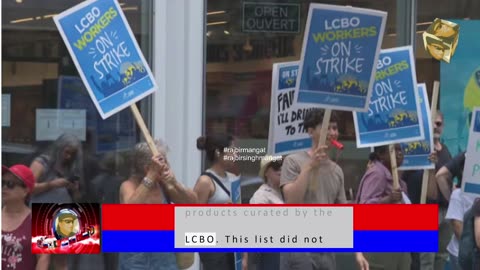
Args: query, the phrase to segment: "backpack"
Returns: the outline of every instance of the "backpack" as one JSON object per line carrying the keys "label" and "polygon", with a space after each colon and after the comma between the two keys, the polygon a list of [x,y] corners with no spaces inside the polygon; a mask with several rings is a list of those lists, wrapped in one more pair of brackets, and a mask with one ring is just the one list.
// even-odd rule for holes
{"label": "backpack", "polygon": [[475,258],[479,253],[476,244],[474,230],[474,221],[475,217],[473,211],[473,207],[465,213],[463,221],[463,227],[461,236],[459,242],[459,248],[458,261],[463,270],[468,270],[473,269],[473,265],[476,258]]}

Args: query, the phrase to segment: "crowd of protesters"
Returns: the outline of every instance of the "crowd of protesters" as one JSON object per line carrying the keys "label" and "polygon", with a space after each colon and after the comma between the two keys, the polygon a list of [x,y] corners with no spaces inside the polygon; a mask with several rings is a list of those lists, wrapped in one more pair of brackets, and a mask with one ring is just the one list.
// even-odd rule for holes
{"label": "crowd of protesters", "polygon": [[[108,154],[93,162],[84,153],[81,141],[73,135],[64,134],[51,144],[47,151],[36,156],[30,164],[17,164],[10,167],[2,166],[2,269],[80,269],[78,258],[72,255],[32,255],[30,241],[32,216],[31,203],[56,203],[89,202],[130,204],[134,203],[149,204],[181,203],[218,204],[232,203],[230,183],[237,178],[234,159],[226,157],[235,153],[224,149],[235,147],[234,136],[215,134],[197,138],[197,148],[205,153],[210,165],[198,178],[193,188],[185,187],[172,170],[168,160],[168,147],[162,140],[154,141],[160,155],[154,156],[146,142],[139,143],[132,149],[129,161]],[[439,112],[434,122],[434,149],[429,159],[436,165],[430,174],[427,203],[439,204],[439,253],[358,253],[354,255],[357,269],[428,270],[443,270],[448,261],[450,269],[479,269],[478,249],[480,245],[480,203],[474,196],[462,192],[460,188],[466,153],[462,153],[452,158],[447,146],[439,142],[444,126],[443,115]],[[305,114],[304,125],[312,141],[311,149],[291,154],[279,159],[268,156],[261,160],[259,176],[264,182],[250,199],[250,204],[346,204],[343,169],[330,158],[331,140],[336,140],[339,135],[335,114],[331,116],[325,145],[318,145],[324,113],[322,109],[314,109]],[[422,171],[399,172],[400,188],[394,189],[392,171],[388,146],[374,147],[364,174],[359,183],[355,203],[369,204],[420,203]],[[337,269],[335,254],[326,252],[306,253],[243,253],[243,269],[300,269]],[[191,263],[184,265],[178,261],[182,254],[168,253],[120,253],[102,255],[102,266],[96,265],[94,269],[183,269]],[[203,269],[234,269],[234,253],[199,253]],[[470,224],[474,242],[472,268],[463,268],[459,255],[466,250],[461,248],[466,224]],[[132,174],[127,178],[123,178],[117,173],[116,167],[130,165]],[[397,166],[402,164],[403,153],[399,145],[395,145]],[[464,220],[468,212],[471,218]]]}

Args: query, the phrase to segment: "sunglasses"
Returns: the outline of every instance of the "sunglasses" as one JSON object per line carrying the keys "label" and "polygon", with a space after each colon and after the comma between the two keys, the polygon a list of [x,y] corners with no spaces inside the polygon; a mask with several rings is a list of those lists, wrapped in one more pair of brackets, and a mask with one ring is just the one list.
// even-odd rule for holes
{"label": "sunglasses", "polygon": [[25,188],[26,188],[26,185],[22,182],[15,181],[9,180],[6,180],[2,181],[2,188],[5,187],[9,189],[13,189],[17,186],[19,186]]}
{"label": "sunglasses", "polygon": [[63,222],[67,224],[72,224],[74,220],[70,219],[65,219],[60,222]]}
{"label": "sunglasses", "polygon": [[437,121],[436,123],[435,121],[435,125],[439,127],[441,127],[443,123],[441,121]]}
{"label": "sunglasses", "polygon": [[281,169],[282,165],[282,161],[274,161],[270,163],[269,167],[276,171],[279,171]]}

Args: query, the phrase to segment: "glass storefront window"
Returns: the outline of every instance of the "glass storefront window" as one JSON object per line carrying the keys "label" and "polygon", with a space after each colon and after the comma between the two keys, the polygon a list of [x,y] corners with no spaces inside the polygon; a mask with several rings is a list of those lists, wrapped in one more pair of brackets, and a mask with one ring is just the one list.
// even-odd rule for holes
{"label": "glass storefront window", "polygon": [[[101,119],[80,78],[69,54],[52,19],[54,15],[74,6],[83,1],[54,1],[50,0],[34,1],[11,1],[2,1],[2,144],[2,164],[9,165],[16,163],[29,164],[35,156],[42,152],[61,134],[65,132],[75,134],[83,143],[84,168],[86,181],[93,179],[99,162],[104,158],[113,158],[116,172],[126,179],[129,173],[126,153],[141,139],[131,112],[128,108],[105,120]],[[120,4],[143,52],[147,60],[150,59],[152,1],[144,0],[140,1],[122,0]],[[91,165],[95,168],[86,168]]]}
{"label": "glass storefront window", "polygon": [[[128,108],[104,121],[99,115],[83,84],[52,18],[53,16],[82,2],[78,0],[65,1],[39,0],[33,1],[9,0],[2,3],[2,165],[10,166],[19,163],[29,166],[35,158],[44,153],[61,134],[68,133],[76,135],[82,142],[82,156],[77,152],[71,175],[64,175],[69,180],[76,176],[79,181],[81,197],[75,199],[82,202],[119,203],[119,186],[131,173],[130,151],[141,138],[131,112]],[[146,0],[137,1],[129,0],[120,0],[120,4],[147,61],[150,59],[152,1]],[[69,269],[80,266],[86,269],[114,269],[118,259],[116,254],[98,255],[83,257],[68,258]],[[48,201],[59,202],[60,198],[54,198],[53,193],[38,194]],[[148,100],[140,102],[141,108],[150,101],[150,96]],[[148,111],[144,109],[144,116],[149,116]],[[144,117],[148,124],[149,117]]]}
{"label": "glass storefront window", "polygon": [[[393,0],[384,1],[247,1],[219,1],[207,0],[206,29],[206,128],[206,134],[223,133],[233,134],[237,139],[237,147],[267,148],[270,108],[272,64],[300,60],[303,38],[303,33],[310,3],[318,3],[338,5],[349,5],[357,7],[381,10],[388,12],[387,23],[382,48],[396,47],[396,32],[397,2]],[[337,161],[344,170],[346,190],[355,190],[365,169],[370,149],[356,149],[352,112],[337,112],[340,118],[339,123],[340,139],[345,145],[345,149]],[[270,5],[274,8],[276,4],[289,4],[292,14],[288,24],[280,26],[281,30],[275,30],[273,26],[259,23],[255,24],[247,19],[255,10],[250,7],[256,3]],[[240,161],[237,168],[244,178],[242,181],[260,183],[258,176],[259,162]],[[273,9],[263,9],[263,14],[254,14],[258,17],[274,15],[280,11]],[[252,184],[252,188],[242,189],[244,199],[248,199],[257,186]]]}

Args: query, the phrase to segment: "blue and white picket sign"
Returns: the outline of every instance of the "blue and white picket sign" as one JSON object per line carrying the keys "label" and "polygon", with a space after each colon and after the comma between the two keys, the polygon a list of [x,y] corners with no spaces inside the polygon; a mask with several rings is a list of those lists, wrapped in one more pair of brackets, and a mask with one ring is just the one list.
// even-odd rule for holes
{"label": "blue and white picket sign", "polygon": [[375,76],[375,68],[381,47],[386,22],[387,12],[358,8],[320,4],[310,4],[303,44],[299,72],[298,95],[297,102],[314,104],[318,107],[349,111],[367,111]]}
{"label": "blue and white picket sign", "polygon": [[467,149],[465,155],[465,162],[463,174],[462,186],[462,190],[467,193],[470,193],[478,195],[480,194],[480,107],[474,107],[472,113],[472,118],[471,120],[469,137]]}
{"label": "blue and white picket sign", "polygon": [[309,105],[295,103],[295,86],[296,86],[299,62],[291,62],[277,63],[273,65],[272,74],[272,88],[270,114],[270,123],[268,149],[269,155],[283,155],[302,150],[311,148],[312,141],[306,130],[303,126],[303,121],[306,113],[311,109]]}
{"label": "blue and white picket sign", "polygon": [[398,167],[399,170],[420,170],[431,169],[435,168],[435,164],[430,161],[429,157],[432,152],[432,149],[434,149],[433,139],[432,120],[430,108],[428,100],[428,96],[426,86],[423,82],[422,84],[418,84],[418,91],[420,99],[420,102],[425,140],[423,140],[407,143],[403,143],[401,144],[404,155],[403,163],[402,166]]}
{"label": "blue and white picket sign", "polygon": [[138,45],[119,4],[116,0],[87,0],[53,17],[55,22],[82,79],[100,115],[104,119],[140,100],[156,90],[157,86],[150,69]]}
{"label": "blue and white picket sign", "polygon": [[413,56],[413,48],[410,46],[381,50],[377,66],[376,78],[373,91],[368,110],[368,112],[353,112],[356,137],[357,147],[370,147],[398,143],[405,143],[424,139],[423,123],[421,113],[416,75],[415,72],[415,60]]}

